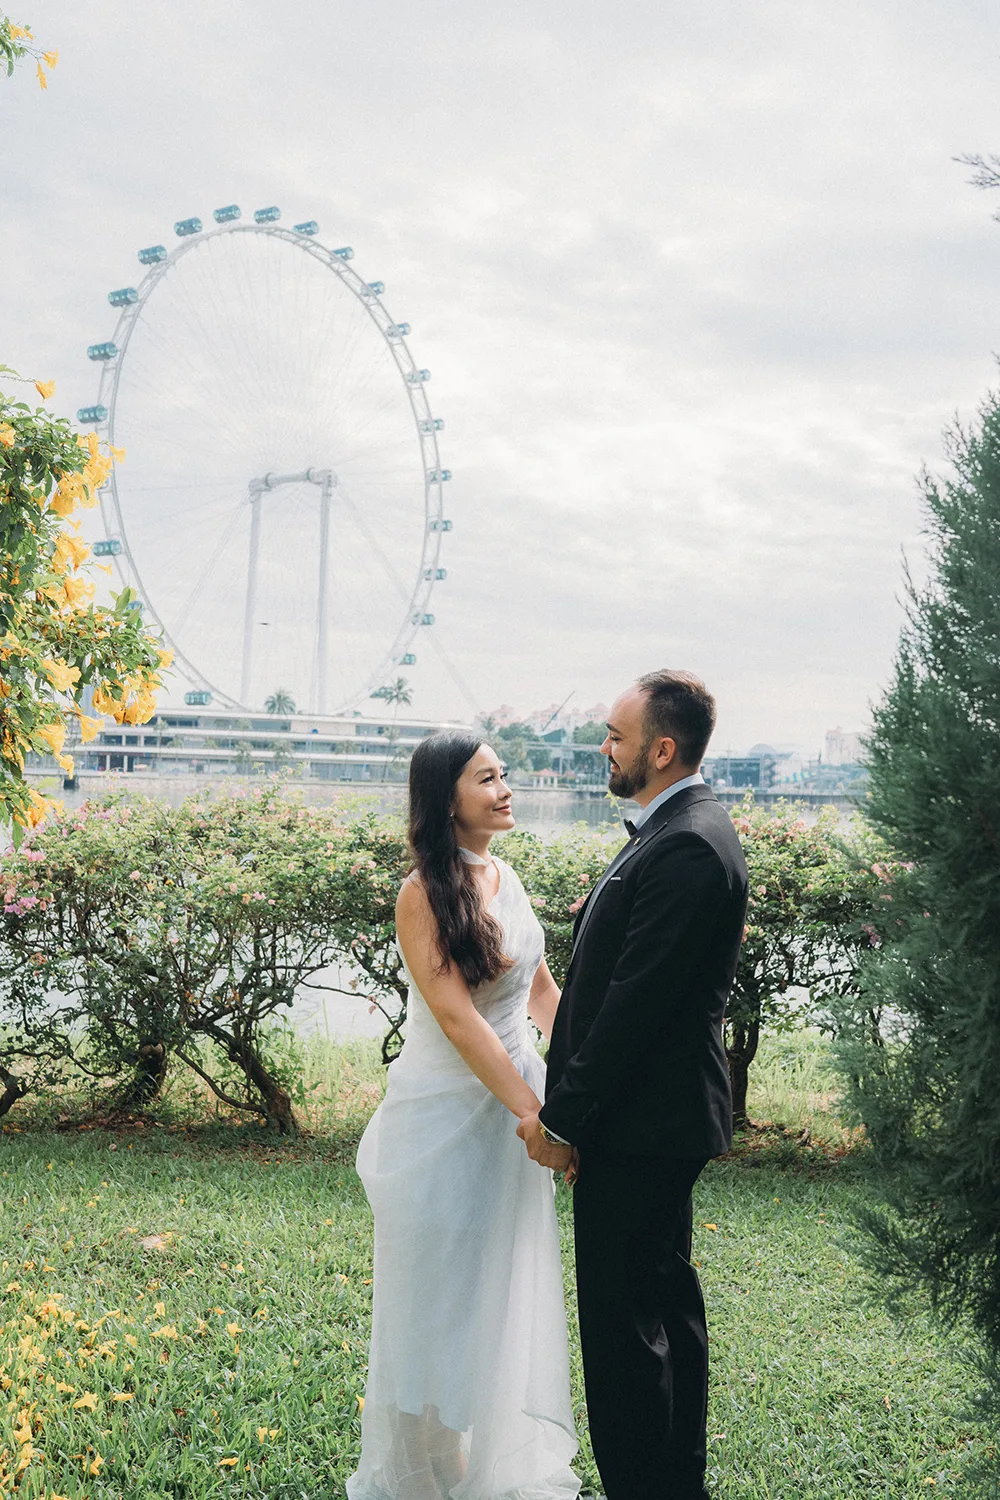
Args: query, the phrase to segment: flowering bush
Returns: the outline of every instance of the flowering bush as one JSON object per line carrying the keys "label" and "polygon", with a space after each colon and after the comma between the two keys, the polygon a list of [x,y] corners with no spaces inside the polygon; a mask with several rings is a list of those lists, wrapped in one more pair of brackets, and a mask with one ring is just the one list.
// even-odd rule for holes
{"label": "flowering bush", "polygon": [[[1,933],[0,962],[0,1115],[25,1091],[49,1087],[70,1065],[113,1093],[113,1108],[134,1111],[155,1098],[171,1058],[193,1070],[223,1102],[285,1130],[294,1129],[295,1056],[275,1054],[267,1029],[304,988],[355,994],[386,1017],[383,1060],[397,1053],[406,1012],[406,986],[395,941],[394,904],[409,862],[401,823],[364,808],[349,811],[303,806],[274,782],[250,795],[195,796],[174,809],[155,801],[112,796],[46,822],[0,860]],[[829,816],[808,827],[794,809],[768,813],[749,802],[733,812],[750,871],[751,891],[744,946],[726,1023],[737,1122],[745,1117],[747,1075],[764,1027],[780,1028],[827,1015],[836,997],[855,987],[859,959],[878,939],[889,872],[871,835],[855,830],[847,839]],[[496,849],[517,871],[546,932],[548,962],[560,982],[569,961],[574,913],[622,840],[580,827],[549,841],[520,831],[496,840]]]}
{"label": "flowering bush", "polygon": [[748,1071],[757,1052],[762,1028],[783,1029],[811,1020],[830,1025],[831,1008],[839,995],[857,988],[859,962],[878,937],[875,925],[889,867],[883,846],[862,823],[842,831],[834,809],[824,809],[816,821],[808,825],[794,804],[769,810],[755,805],[750,797],[732,813],[749,871],[749,898],[743,945],[726,1019],[726,1043],[734,1096],[734,1122],[745,1123]]}
{"label": "flowering bush", "polygon": [[[401,992],[391,930],[395,896],[402,873],[402,838],[370,817],[340,825],[334,812],[288,801],[274,784],[249,796],[192,797],[175,809],[156,801],[112,796],[50,821],[0,860],[6,942],[0,946],[0,1066],[9,1098],[52,1079],[55,1064],[70,1059],[96,1081],[128,1079],[114,1101],[119,1111],[140,1108],[155,1096],[171,1055],[193,1069],[224,1102],[288,1131],[295,1126],[287,1078],[277,1077],[266,1056],[266,1024],[332,964],[346,963],[371,981],[374,1000],[391,1014]],[[201,1038],[225,1060],[218,1070],[206,1064],[192,1038]],[[233,1092],[222,1075],[237,1077],[240,1092]],[[45,990],[59,1003],[43,1003]]]}

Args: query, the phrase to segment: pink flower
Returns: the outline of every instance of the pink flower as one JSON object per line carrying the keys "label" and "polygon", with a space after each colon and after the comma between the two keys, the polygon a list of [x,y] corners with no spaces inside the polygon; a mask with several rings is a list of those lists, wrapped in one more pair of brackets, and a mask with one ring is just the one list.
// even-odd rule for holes
{"label": "pink flower", "polygon": [[589,874],[582,874],[580,877],[580,883],[584,885],[589,884],[590,878]]}
{"label": "pink flower", "polygon": [[139,882],[142,878],[142,873],[138,870],[133,870],[129,875],[129,879],[134,882]]}

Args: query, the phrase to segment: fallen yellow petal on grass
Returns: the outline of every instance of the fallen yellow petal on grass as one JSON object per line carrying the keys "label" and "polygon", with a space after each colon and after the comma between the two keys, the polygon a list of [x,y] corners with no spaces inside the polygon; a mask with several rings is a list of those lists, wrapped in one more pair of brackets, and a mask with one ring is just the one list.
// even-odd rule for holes
{"label": "fallen yellow petal on grass", "polygon": [[713,1223],[709,1223],[705,1222],[701,1226],[711,1231],[718,1231],[718,1226]]}
{"label": "fallen yellow petal on grass", "polygon": [[95,1412],[98,1399],[95,1393],[89,1392],[76,1399],[72,1404],[73,1409],[84,1409]]}
{"label": "fallen yellow petal on grass", "polygon": [[226,1330],[234,1339],[242,1330],[236,1321],[226,1323]]}
{"label": "fallen yellow petal on grass", "polygon": [[363,1412],[365,1404],[365,1397],[357,1394],[356,1399],[360,1412]]}
{"label": "fallen yellow petal on grass", "polygon": [[55,1386],[55,1389],[61,1393],[73,1393],[77,1389],[73,1386],[62,1381],[58,1381]]}
{"label": "fallen yellow petal on grass", "polygon": [[89,1466],[89,1472],[92,1476],[96,1476],[106,1460],[98,1452]]}
{"label": "fallen yellow petal on grass", "polygon": [[166,1312],[165,1305],[162,1301],[158,1301],[155,1305],[154,1312],[156,1317],[163,1318]]}
{"label": "fallen yellow petal on grass", "polygon": [[134,1393],[124,1392],[120,1392],[112,1395],[111,1400],[118,1403],[130,1402],[134,1400]]}
{"label": "fallen yellow petal on grass", "polygon": [[230,1457],[219,1460],[218,1467],[235,1467],[239,1461],[237,1457]]}

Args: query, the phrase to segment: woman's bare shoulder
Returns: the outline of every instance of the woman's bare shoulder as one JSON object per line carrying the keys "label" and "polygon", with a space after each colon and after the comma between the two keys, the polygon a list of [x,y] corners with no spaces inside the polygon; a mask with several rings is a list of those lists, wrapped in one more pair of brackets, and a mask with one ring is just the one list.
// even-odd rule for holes
{"label": "woman's bare shoulder", "polygon": [[424,921],[430,913],[430,905],[425,887],[417,871],[412,871],[404,880],[398,893],[395,907],[397,920],[413,922]]}

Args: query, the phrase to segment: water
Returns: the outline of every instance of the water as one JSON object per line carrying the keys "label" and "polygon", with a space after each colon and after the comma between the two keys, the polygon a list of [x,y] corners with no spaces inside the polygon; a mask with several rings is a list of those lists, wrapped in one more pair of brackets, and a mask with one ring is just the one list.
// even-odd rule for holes
{"label": "water", "polygon": [[[161,799],[174,808],[193,793],[224,795],[238,789],[246,790],[268,785],[268,778],[181,776],[111,773],[81,776],[76,790],[59,791],[55,778],[32,778],[34,784],[72,810],[89,798],[96,798],[113,791]],[[546,790],[512,788],[514,814],[517,827],[549,838],[571,824],[582,823],[595,829],[620,823],[620,805],[601,791]],[[381,812],[406,813],[406,788],[403,784],[335,783],[292,779],[287,782],[289,793],[312,805],[350,808],[376,808]]]}

